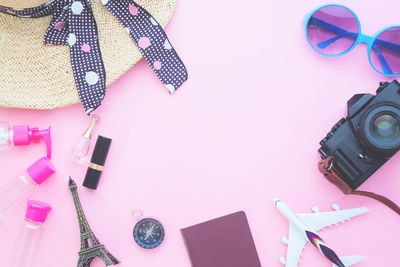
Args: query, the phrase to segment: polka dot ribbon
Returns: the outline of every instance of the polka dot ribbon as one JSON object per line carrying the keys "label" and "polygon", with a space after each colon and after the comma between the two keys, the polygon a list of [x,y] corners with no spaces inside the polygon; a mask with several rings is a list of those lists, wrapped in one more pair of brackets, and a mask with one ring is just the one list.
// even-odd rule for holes
{"label": "polka dot ribbon", "polygon": [[[106,91],[106,75],[98,39],[97,25],[92,11],[91,0],[53,0],[37,7],[24,9],[13,9],[8,7],[0,6],[0,12],[23,18],[35,18],[53,15],[50,25],[44,36],[44,45],[70,45],[71,63],[79,96],[87,114],[89,114],[100,106]],[[139,49],[150,66],[169,91],[172,94],[188,77],[187,70],[168,39],[167,35],[152,15],[132,0],[101,0],[103,5],[114,15],[125,28]]]}

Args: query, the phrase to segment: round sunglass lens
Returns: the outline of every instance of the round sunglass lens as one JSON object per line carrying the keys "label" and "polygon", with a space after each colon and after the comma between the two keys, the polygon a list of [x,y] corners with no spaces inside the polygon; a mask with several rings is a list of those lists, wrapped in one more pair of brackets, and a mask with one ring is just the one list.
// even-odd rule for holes
{"label": "round sunglass lens", "polygon": [[347,51],[352,47],[358,38],[359,30],[358,20],[352,11],[342,6],[330,5],[321,8],[314,12],[310,18],[307,25],[307,37],[312,47],[322,54],[333,55],[338,55]]}
{"label": "round sunglass lens", "polygon": [[385,75],[400,75],[400,27],[393,27],[384,31],[377,36],[374,41],[372,45],[371,52],[370,56],[372,65],[376,68],[377,71]]}

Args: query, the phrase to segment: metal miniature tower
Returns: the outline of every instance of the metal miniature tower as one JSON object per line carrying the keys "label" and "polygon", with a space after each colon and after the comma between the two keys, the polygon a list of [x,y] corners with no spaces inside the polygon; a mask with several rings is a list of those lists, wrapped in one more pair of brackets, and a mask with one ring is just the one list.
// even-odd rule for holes
{"label": "metal miniature tower", "polygon": [[70,177],[69,182],[69,187],[72,193],[78,217],[80,229],[81,243],[81,248],[79,253],[79,257],[77,267],[89,267],[91,262],[95,257],[99,258],[108,266],[117,264],[121,263],[112,255],[107,250],[98,240],[92,231],[88,223],[82,208],[79,197],[77,191],[77,186],[75,182]]}

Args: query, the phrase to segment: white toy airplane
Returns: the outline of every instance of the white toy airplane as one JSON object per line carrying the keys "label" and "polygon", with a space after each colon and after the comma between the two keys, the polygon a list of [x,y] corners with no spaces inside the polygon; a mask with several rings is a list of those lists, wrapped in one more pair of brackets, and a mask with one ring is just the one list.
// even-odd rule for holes
{"label": "white toy airplane", "polygon": [[341,210],[337,204],[333,204],[332,206],[335,211],[327,212],[319,212],[319,209],[315,205],[312,209],[315,213],[307,214],[296,214],[290,209],[288,205],[278,199],[274,199],[274,203],[277,208],[289,222],[289,241],[286,237],[282,237],[281,241],[288,246],[286,261],[283,257],[278,258],[280,263],[288,267],[296,267],[306,242],[309,242],[315,246],[319,251],[323,255],[331,261],[334,267],[344,267],[352,265],[366,259],[362,256],[356,256],[339,258],[336,254],[316,233],[318,231],[328,226],[342,222],[356,216],[357,216],[370,211],[364,207],[355,209]]}

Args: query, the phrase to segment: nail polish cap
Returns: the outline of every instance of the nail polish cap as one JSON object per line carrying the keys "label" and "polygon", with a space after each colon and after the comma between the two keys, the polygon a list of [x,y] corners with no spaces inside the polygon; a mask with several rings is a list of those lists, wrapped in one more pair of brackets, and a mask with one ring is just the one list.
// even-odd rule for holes
{"label": "nail polish cap", "polygon": [[97,139],[96,144],[94,149],[89,167],[87,171],[83,185],[84,186],[90,189],[97,189],[97,188],[102,172],[108,153],[112,140],[112,139],[104,137],[99,135]]}

